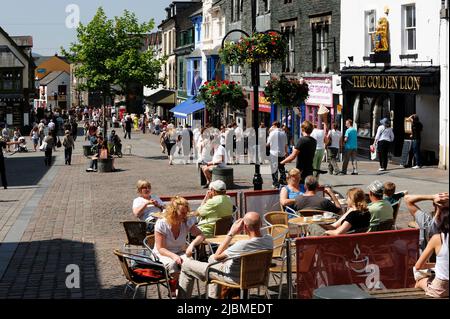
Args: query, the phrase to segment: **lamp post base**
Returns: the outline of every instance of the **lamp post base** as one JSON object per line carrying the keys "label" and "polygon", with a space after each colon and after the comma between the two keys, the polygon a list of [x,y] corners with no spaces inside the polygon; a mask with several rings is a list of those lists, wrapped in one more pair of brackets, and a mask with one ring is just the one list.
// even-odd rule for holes
{"label": "lamp post base", "polygon": [[259,172],[254,174],[253,180],[254,190],[262,190],[263,180],[260,173]]}

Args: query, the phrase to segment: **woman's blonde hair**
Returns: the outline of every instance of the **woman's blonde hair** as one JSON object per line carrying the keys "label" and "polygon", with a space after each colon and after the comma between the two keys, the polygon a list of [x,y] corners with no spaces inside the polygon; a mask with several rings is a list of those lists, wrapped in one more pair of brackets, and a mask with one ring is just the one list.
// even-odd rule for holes
{"label": "woman's blonde hair", "polygon": [[352,202],[350,203],[346,203],[350,206],[354,205],[353,206],[358,210],[362,212],[366,211],[368,210],[364,191],[362,189],[358,188],[350,188],[347,193],[347,198]]}
{"label": "woman's blonde hair", "polygon": [[[183,206],[187,208],[188,212],[190,212],[190,209],[188,201],[184,198],[179,196],[175,196],[177,197],[172,198],[170,203],[166,208],[166,219],[169,224],[172,225],[176,224],[176,223],[178,208]],[[187,215],[184,220],[181,221],[185,223],[187,219]]]}
{"label": "woman's blonde hair", "polygon": [[301,175],[301,171],[300,170],[296,168],[293,168],[288,171],[288,175],[287,178],[288,180],[295,176],[297,176]]}
{"label": "woman's blonde hair", "polygon": [[147,188],[151,189],[151,183],[149,181],[143,180],[138,180],[137,185],[136,183],[137,192],[140,193],[143,188]]}

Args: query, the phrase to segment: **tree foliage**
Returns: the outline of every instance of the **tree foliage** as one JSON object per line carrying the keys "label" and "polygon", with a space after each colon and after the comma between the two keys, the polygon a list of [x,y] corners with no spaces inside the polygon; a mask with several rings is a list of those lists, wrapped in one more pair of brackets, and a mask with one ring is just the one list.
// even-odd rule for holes
{"label": "tree foliage", "polygon": [[71,62],[75,64],[74,72],[77,78],[86,80],[79,84],[79,89],[86,90],[102,91],[106,94],[126,94],[131,83],[135,83],[155,89],[162,81],[158,76],[165,59],[155,59],[153,51],[143,51],[145,37],[154,29],[154,21],[140,23],[134,13],[125,10],[122,16],[109,20],[101,6],[91,21],[86,25],[80,24],[77,30],[77,42],[70,45],[69,52],[62,48],[62,54],[68,57]]}

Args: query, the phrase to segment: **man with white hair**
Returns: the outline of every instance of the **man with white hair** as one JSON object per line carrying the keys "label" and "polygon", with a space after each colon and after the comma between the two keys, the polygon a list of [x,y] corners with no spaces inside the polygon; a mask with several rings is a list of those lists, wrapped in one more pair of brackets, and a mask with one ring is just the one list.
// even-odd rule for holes
{"label": "man with white hair", "polygon": [[[202,262],[190,259],[183,262],[178,284],[178,290],[177,299],[187,299],[191,297],[195,278],[206,282],[206,270],[210,263],[223,260],[229,257],[233,257],[248,253],[264,250],[273,250],[273,237],[267,234],[262,236],[261,229],[261,220],[260,215],[256,212],[249,212],[242,218],[237,220],[232,226],[225,239],[220,245],[214,254],[209,258],[209,262]],[[240,277],[240,259],[234,259],[221,263],[217,264],[211,267],[210,274],[211,278],[216,279],[238,285]],[[211,298],[219,298],[219,286],[214,284],[210,284],[208,293]],[[230,246],[232,238],[236,235],[241,233],[242,231],[249,236],[249,240],[241,240]]]}

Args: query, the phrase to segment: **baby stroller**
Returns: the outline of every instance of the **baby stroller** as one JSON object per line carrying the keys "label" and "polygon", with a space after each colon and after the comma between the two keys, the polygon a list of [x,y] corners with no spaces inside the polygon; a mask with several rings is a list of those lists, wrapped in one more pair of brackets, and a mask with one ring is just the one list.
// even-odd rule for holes
{"label": "baby stroller", "polygon": [[123,156],[122,151],[122,144],[121,142],[118,142],[114,143],[111,149],[111,155],[117,155],[120,159]]}

